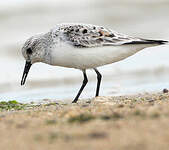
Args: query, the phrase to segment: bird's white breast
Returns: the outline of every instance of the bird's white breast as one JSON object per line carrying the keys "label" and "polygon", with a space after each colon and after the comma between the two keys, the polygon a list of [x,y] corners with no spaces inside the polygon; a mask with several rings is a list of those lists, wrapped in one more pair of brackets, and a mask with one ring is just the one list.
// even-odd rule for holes
{"label": "bird's white breast", "polygon": [[131,45],[110,46],[99,47],[87,48],[75,48],[71,46],[64,43],[62,43],[50,49],[51,57],[50,64],[53,65],[65,67],[80,69],[85,69],[96,68],[96,67],[108,64],[122,60],[130,56],[143,49],[144,48],[154,46],[152,45],[147,45],[149,44],[143,45],[145,44]]}

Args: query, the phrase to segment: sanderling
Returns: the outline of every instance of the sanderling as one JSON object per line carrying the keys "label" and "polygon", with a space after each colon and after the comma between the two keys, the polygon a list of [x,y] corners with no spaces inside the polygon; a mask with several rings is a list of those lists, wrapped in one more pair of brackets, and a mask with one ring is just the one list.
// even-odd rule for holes
{"label": "sanderling", "polygon": [[26,60],[26,64],[24,70],[23,77],[22,75],[21,85],[24,85],[29,71],[32,64],[37,62],[41,62],[56,66],[59,66],[72,68],[79,69],[83,72],[84,79],[80,89],[77,95],[73,101],[73,103],[76,103],[79,97],[87,83],[88,79],[86,73],[86,69],[94,69],[97,75],[97,83],[96,96],[99,96],[99,92],[101,80],[102,76],[97,69],[97,67],[116,62],[124,59],[128,57],[145,48],[167,43],[169,41],[157,40],[151,40],[134,37],[128,36],[124,34],[119,33],[110,29],[100,26],[85,24],[58,24],[55,28],[51,29],[48,33],[41,34],[33,36],[26,41],[22,49],[22,54]]}

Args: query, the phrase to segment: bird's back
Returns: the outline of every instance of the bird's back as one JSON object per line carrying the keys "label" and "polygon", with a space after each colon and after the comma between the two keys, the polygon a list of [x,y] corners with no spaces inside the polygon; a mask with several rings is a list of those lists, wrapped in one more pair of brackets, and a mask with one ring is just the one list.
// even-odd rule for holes
{"label": "bird's back", "polygon": [[66,23],[68,24],[58,24],[55,28],[51,30],[52,33],[60,36],[61,40],[65,41],[66,42],[75,47],[88,48],[92,47],[107,46],[114,46],[128,44],[164,44],[168,41],[158,40],[149,40],[141,38],[134,37],[119,33],[113,30],[106,28],[102,26],[98,26],[89,24],[70,24]]}

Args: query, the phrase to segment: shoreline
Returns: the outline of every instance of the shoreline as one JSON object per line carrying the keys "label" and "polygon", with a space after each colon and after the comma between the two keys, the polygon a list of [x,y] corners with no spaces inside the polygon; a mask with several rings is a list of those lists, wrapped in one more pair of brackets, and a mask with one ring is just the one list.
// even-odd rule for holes
{"label": "shoreline", "polygon": [[78,149],[86,149],[90,150],[95,149],[101,150],[102,149],[116,149],[120,150],[127,149],[133,150],[137,149],[140,150],[144,148],[146,150],[160,149],[162,147],[163,150],[168,149],[169,129],[169,93],[153,93],[155,94],[146,93],[144,94],[139,94],[131,96],[101,97],[93,98],[95,99],[80,100],[78,104],[60,103],[51,102],[46,104],[36,105],[31,104],[21,108],[19,110],[11,109],[10,111],[3,110],[0,114],[0,134],[1,132],[0,141],[0,148],[5,150],[10,149],[22,149],[27,150],[34,149],[38,150],[55,149],[69,150]]}

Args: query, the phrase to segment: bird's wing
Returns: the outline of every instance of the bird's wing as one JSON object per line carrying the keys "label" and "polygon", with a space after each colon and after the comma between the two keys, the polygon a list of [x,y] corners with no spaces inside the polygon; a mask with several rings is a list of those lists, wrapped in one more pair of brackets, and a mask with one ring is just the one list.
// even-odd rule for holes
{"label": "bird's wing", "polygon": [[155,40],[149,40],[133,37],[125,35],[101,26],[90,25],[86,24],[60,24],[62,25],[58,25],[57,30],[59,32],[61,39],[62,40],[74,46],[75,47],[85,47],[87,48],[91,47],[108,46],[115,46],[127,44],[164,44],[162,43],[167,41]]}

